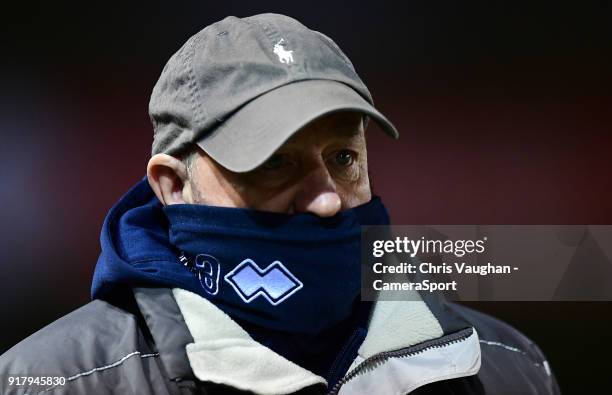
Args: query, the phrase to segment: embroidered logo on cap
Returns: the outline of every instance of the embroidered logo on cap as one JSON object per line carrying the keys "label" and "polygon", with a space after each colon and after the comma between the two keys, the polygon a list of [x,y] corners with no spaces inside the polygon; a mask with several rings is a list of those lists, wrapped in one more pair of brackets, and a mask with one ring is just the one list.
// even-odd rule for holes
{"label": "embroidered logo on cap", "polygon": [[273,51],[278,57],[280,62],[285,64],[289,64],[294,62],[293,55],[294,50],[286,50],[284,47],[284,40],[282,37],[274,46]]}
{"label": "embroidered logo on cap", "polygon": [[252,259],[245,259],[230,272],[225,275],[224,279],[230,284],[245,303],[249,303],[254,300],[257,296],[261,295],[271,304],[275,306],[284,301],[304,286],[280,261],[275,261],[269,265],[265,269],[261,269]]}

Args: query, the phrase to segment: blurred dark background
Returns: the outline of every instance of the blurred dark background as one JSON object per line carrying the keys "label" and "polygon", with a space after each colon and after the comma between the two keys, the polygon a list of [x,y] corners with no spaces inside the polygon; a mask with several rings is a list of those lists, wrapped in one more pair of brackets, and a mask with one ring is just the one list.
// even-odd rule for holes
{"label": "blurred dark background", "polygon": [[[151,89],[168,57],[201,28],[228,15],[245,16],[262,12],[281,12],[333,38],[351,59],[372,92],[377,105],[398,127],[402,138],[396,143],[375,132],[369,134],[369,159],[375,190],[385,199],[395,224],[612,224],[612,55],[612,6],[607,2],[402,2],[374,1],[150,2],[144,6],[129,2],[73,5],[54,2],[3,5],[0,41],[0,244],[1,308],[0,352],[64,314],[89,301],[90,278],[99,252],[98,235],[105,213],[126,190],[144,175],[153,135],[146,110]],[[609,356],[612,352],[612,303],[593,302],[515,303],[470,303],[512,324],[541,345],[566,394],[596,392],[610,387]]]}

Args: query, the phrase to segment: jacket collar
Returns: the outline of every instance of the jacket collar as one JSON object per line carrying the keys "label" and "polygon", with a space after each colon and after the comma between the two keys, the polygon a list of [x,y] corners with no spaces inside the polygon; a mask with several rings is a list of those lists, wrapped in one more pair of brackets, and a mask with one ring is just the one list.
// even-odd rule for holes
{"label": "jacket collar", "polygon": [[176,288],[172,291],[195,342],[186,345],[186,353],[195,376],[202,381],[207,381],[227,385],[242,390],[247,390],[259,394],[290,394],[308,386],[326,383],[324,379],[288,360],[252,339],[248,333],[223,312],[205,298],[183,289]]}
{"label": "jacket collar", "polygon": [[367,336],[358,351],[358,355],[349,368],[339,387],[339,394],[346,395],[375,393],[380,394],[389,394],[408,393],[424,385],[438,381],[473,375],[479,372],[481,361],[480,346],[476,330],[463,320],[447,311],[442,320],[438,320],[438,315],[445,311],[439,298],[424,300],[417,291],[409,296],[404,293],[404,298],[409,299],[400,301],[380,300],[376,302],[369,324]]}
{"label": "jacket collar", "polygon": [[157,350],[164,365],[166,372],[171,380],[182,380],[187,379],[191,380],[195,378],[187,357],[185,345],[195,342],[185,323],[184,319],[171,291],[169,288],[133,288],[132,291],[139,310],[146,323],[149,332],[153,338]]}
{"label": "jacket collar", "polygon": [[[423,385],[437,381],[476,374],[480,367],[480,348],[476,330],[466,325],[460,330],[448,333],[444,331],[462,323],[447,316],[440,321],[434,312],[441,314],[441,310],[430,309],[430,304],[415,293],[413,301],[377,301],[370,319],[368,334],[339,388],[339,394],[357,394],[368,393],[389,394],[409,392]],[[326,384],[325,379],[293,363],[252,339],[249,334],[227,315],[203,297],[176,287],[172,293],[193,341],[185,345],[186,354],[193,373],[199,380],[217,383],[260,394],[289,394],[311,385]]]}

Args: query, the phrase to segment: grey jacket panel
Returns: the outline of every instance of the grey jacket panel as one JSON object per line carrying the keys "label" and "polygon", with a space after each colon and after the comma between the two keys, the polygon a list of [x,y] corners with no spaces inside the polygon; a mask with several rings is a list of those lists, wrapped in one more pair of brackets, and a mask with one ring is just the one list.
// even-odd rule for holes
{"label": "grey jacket panel", "polygon": [[[56,395],[61,394],[142,394],[169,395],[159,363],[159,353],[148,345],[135,316],[120,308],[101,300],[95,300],[59,319],[19,343],[0,357],[0,373],[2,377],[2,394],[44,393]],[[40,385],[30,388],[8,384],[7,375],[15,375],[35,377],[65,377],[65,384],[56,386]]]}
{"label": "grey jacket panel", "polygon": [[165,288],[134,288],[135,299],[153,339],[155,346],[159,353],[167,374],[170,380],[195,379],[186,354],[185,345],[194,342],[178,306],[171,292]]}
{"label": "grey jacket panel", "polygon": [[505,394],[561,394],[559,386],[544,355],[537,345],[519,331],[504,322],[485,314],[467,307],[453,303],[446,303],[449,309],[474,325],[478,332],[480,340],[482,362],[478,377],[483,384],[486,393]]}
{"label": "grey jacket panel", "polygon": [[[238,390],[195,379],[185,355],[185,345],[193,341],[169,289],[136,289],[134,294],[138,307],[132,308],[96,300],[63,317],[21,342],[0,357],[0,374],[3,380],[1,394],[25,394],[25,388],[6,387],[6,375],[13,374],[28,376],[63,376],[68,381],[63,386],[39,388],[26,393],[63,394],[151,394],[155,395],[202,394],[244,394]],[[475,376],[432,383],[415,390],[412,394],[452,394],[475,393],[500,394],[560,394],[559,389],[542,353],[534,343],[511,327],[498,320],[465,307],[450,303],[446,305],[450,312],[472,324],[480,336],[482,363],[479,373]],[[323,394],[326,390],[320,386],[302,389],[299,394]]]}

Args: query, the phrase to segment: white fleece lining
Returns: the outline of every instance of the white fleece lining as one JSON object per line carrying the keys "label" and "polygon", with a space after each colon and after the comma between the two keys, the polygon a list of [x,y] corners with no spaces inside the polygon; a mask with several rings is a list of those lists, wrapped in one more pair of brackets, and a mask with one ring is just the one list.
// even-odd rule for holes
{"label": "white fleece lining", "polygon": [[[187,355],[194,374],[200,380],[228,385],[241,390],[251,391],[263,395],[285,395],[318,383],[326,384],[325,379],[299,366],[257,342],[233,320],[205,298],[183,289],[173,288],[173,294],[195,343],[186,345]],[[475,329],[473,334],[465,340],[442,347],[428,349],[414,356],[390,359],[375,368],[353,378],[341,387],[340,394],[347,395],[370,394],[393,395],[406,393],[431,382],[476,374],[480,367],[480,348]],[[367,358],[381,352],[405,348],[427,340],[438,338],[444,335],[442,328],[427,306],[417,294],[409,301],[377,301],[370,320],[368,333],[349,372]]]}
{"label": "white fleece lining", "polygon": [[440,337],[444,334],[443,330],[435,317],[416,292],[412,300],[398,301],[377,301],[369,323],[368,333],[358,352],[361,357],[366,358],[384,351],[395,350],[408,347],[424,341]]}
{"label": "white fleece lining", "polygon": [[207,300],[196,294],[179,288],[173,288],[173,294],[194,341],[186,346],[187,355],[193,372],[199,380],[223,384],[242,390],[246,390],[263,395],[282,395],[292,393],[308,386],[321,383],[326,384],[325,379],[299,366],[252,339],[248,333],[223,312]]}
{"label": "white fleece lining", "polygon": [[[479,371],[481,363],[481,357],[478,336],[475,330],[467,339],[441,347],[431,348],[412,356],[390,358],[375,369],[367,370],[351,379],[340,388],[339,395],[360,395],[364,394],[393,395],[406,394],[424,385],[438,381],[473,375]],[[357,357],[357,365],[365,360],[361,357]]]}

